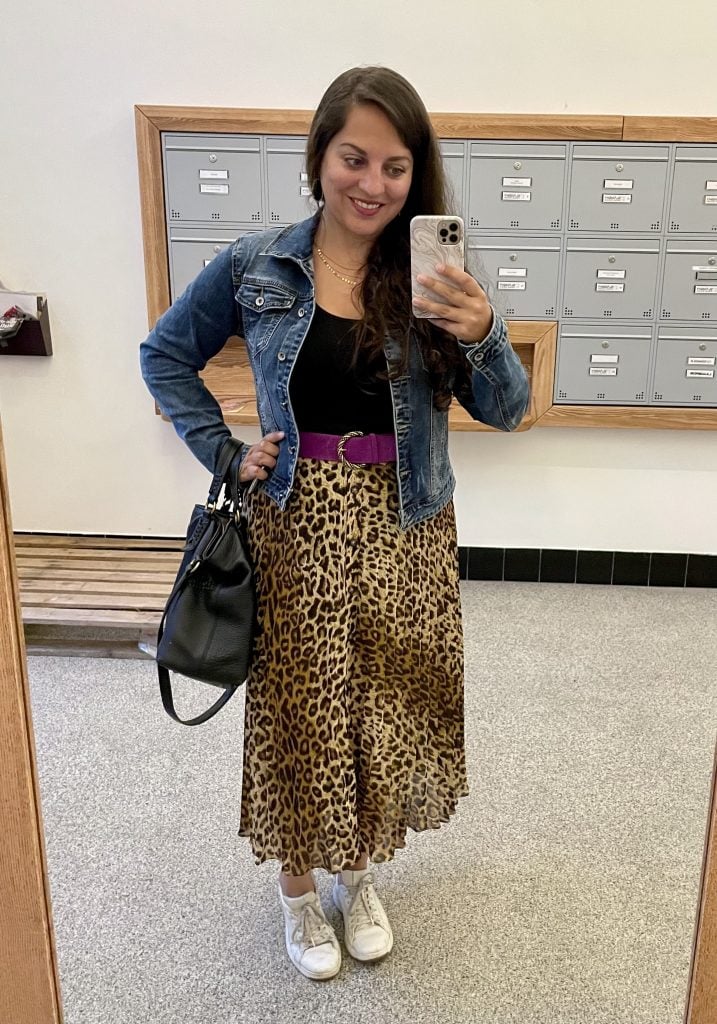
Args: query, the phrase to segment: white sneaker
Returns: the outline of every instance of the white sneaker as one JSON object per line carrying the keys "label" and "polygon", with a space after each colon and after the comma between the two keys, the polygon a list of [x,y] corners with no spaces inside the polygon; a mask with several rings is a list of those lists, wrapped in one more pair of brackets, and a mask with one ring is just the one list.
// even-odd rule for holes
{"label": "white sneaker", "polygon": [[[351,956],[360,961],[375,961],[387,955],[393,947],[393,933],[387,916],[374,887],[372,875],[367,871],[347,872],[336,875],[332,892],[334,904],[343,914],[346,947]],[[343,878],[358,883],[354,885],[344,885]]]}
{"label": "white sneaker", "polygon": [[298,897],[286,897],[279,886],[279,893],[285,921],[285,941],[288,954],[292,962],[303,975],[314,980],[324,980],[335,976],[341,968],[341,953],[340,946],[332,927],[326,918],[317,892],[312,891]]}

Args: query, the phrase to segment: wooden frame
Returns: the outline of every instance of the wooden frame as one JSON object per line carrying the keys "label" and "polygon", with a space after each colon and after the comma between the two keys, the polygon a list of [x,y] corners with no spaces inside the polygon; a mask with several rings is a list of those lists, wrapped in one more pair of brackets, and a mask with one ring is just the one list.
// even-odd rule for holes
{"label": "wooden frame", "polygon": [[0,624],[0,747],[3,772],[0,802],[0,942],[0,1020],[20,1024],[61,1024],[61,999],[48,884],[26,665],[5,466],[0,425]]}
{"label": "wooden frame", "polygon": [[[312,111],[245,108],[185,107],[137,105],[135,109],[149,327],[170,306],[169,269],[165,224],[161,148],[161,131],[278,134],[307,134],[312,116]],[[652,117],[612,115],[541,115],[437,113],[431,115],[433,126],[441,138],[595,141],[655,141],[717,143],[717,117]],[[554,365],[544,357],[549,348],[543,343],[543,355],[535,362],[525,362],[534,386],[540,389],[540,396],[521,426],[521,430],[537,426],[717,430],[717,409],[695,409],[688,407],[576,406],[552,405]],[[246,393],[246,373],[238,374],[237,352],[208,369],[206,379],[222,405],[228,423],[258,423],[251,393]],[[534,360],[549,329],[558,323],[533,321],[534,339],[527,339],[528,321],[515,321],[510,324],[511,341],[519,336],[524,354]],[[452,430],[490,430],[468,418],[455,406],[448,421]],[[240,391],[230,392],[229,380],[240,382]],[[235,371],[227,379],[222,374],[228,369]]]}

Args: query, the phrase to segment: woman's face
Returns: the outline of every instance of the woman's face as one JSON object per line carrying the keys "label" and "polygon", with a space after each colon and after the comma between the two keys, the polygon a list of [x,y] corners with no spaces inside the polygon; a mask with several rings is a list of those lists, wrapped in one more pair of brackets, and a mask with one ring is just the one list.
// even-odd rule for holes
{"label": "woman's face", "polygon": [[327,148],[321,165],[320,180],[324,198],[324,218],[342,231],[362,240],[373,241],[380,235],[388,223],[398,215],[408,196],[412,177],[413,159],[410,151],[401,140],[392,124],[383,112],[374,104],[362,104],[351,108],[343,128],[333,137]]}

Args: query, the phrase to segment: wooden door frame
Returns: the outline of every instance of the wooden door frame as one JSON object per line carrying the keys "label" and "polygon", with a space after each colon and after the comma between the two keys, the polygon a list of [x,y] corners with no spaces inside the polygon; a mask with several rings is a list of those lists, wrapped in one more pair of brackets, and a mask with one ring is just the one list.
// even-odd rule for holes
{"label": "wooden door frame", "polygon": [[0,754],[2,769],[0,789],[0,974],[0,1020],[20,1024],[62,1024],[61,997],[47,873],[23,632],[18,590],[5,463],[0,423]]}
{"label": "wooden door frame", "polygon": [[[0,754],[3,771],[0,792],[0,910],[0,1020],[21,1024],[62,1024],[62,1006],[45,853],[26,662],[1,426],[0,422],[0,623],[8,624],[0,629]],[[683,1024],[712,1024],[717,1018],[717,751],[716,747],[685,1014]]]}

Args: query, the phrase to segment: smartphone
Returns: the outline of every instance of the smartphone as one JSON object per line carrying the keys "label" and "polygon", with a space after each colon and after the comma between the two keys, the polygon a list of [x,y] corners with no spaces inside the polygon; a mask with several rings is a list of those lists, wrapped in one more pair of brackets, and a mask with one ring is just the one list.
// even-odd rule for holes
{"label": "smartphone", "polygon": [[[445,299],[418,283],[417,276],[421,274],[441,279],[435,268],[437,263],[443,263],[464,270],[464,224],[459,216],[418,215],[410,221],[410,239],[412,294],[426,298],[432,301],[445,302]],[[416,317],[429,318],[437,318],[437,314],[413,308],[413,313]]]}

